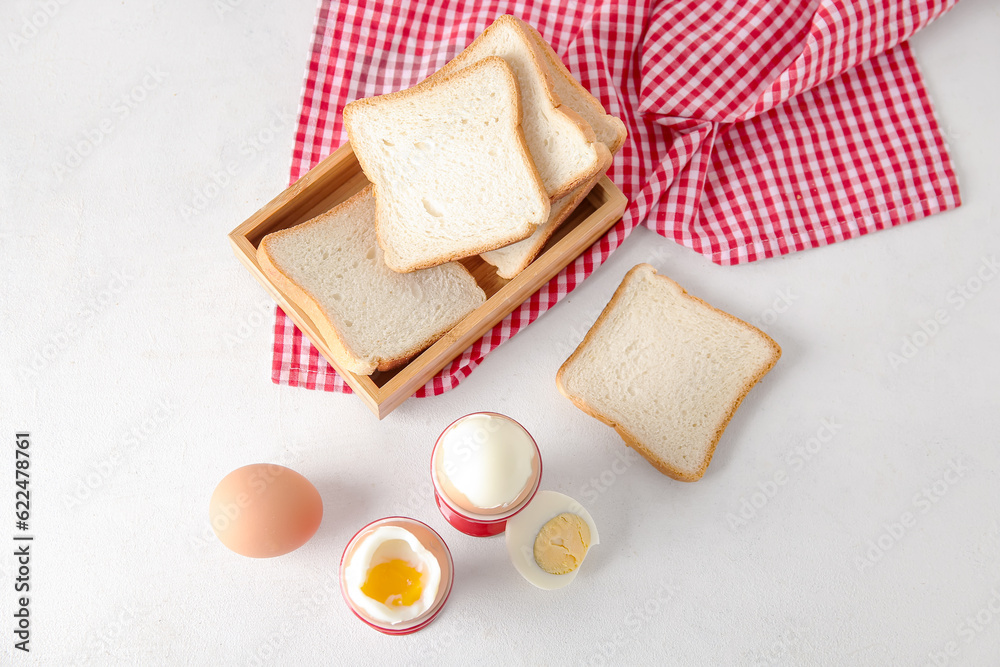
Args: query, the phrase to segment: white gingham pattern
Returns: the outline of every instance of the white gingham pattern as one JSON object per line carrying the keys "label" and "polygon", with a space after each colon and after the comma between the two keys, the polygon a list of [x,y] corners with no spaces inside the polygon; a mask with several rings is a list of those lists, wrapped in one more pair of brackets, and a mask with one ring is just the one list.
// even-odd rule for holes
{"label": "white gingham pattern", "polygon": [[[351,100],[410,87],[446,63],[501,14],[512,13],[535,25],[581,82],[627,125],[630,135],[608,174],[631,200],[623,218],[611,231],[417,392],[416,396],[436,395],[455,387],[491,351],[569,293],[616,249],[639,223],[726,266],[822,245],[910,221],[960,205],[957,180],[916,64],[905,40],[958,0],[662,0],[658,2],[617,3],[595,0],[548,4],[490,0],[486,2],[418,0],[400,8],[382,0],[321,0],[293,158],[292,183],[346,140],[339,112]],[[276,315],[272,377],[275,382],[342,392],[351,390],[278,308]]]}

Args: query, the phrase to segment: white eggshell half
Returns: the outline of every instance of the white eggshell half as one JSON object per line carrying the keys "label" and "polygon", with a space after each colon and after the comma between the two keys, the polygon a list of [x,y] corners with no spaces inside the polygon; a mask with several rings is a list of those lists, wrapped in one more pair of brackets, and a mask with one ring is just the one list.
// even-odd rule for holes
{"label": "white eggshell half", "polygon": [[[347,593],[353,602],[374,619],[386,623],[395,624],[413,619],[427,611],[434,602],[441,579],[441,569],[437,560],[411,532],[402,527],[382,525],[378,527],[359,544],[344,572]],[[392,607],[368,597],[361,589],[367,578],[369,569],[380,563],[399,558],[408,562],[426,578],[424,582],[420,598],[408,607]]]}
{"label": "white eggshell half", "polygon": [[538,492],[528,506],[516,515],[507,520],[505,532],[506,545],[511,561],[519,573],[530,583],[543,590],[551,590],[563,587],[573,581],[580,568],[566,574],[558,575],[550,574],[539,567],[534,558],[533,549],[536,537],[547,522],[560,514],[567,512],[580,516],[586,523],[590,530],[591,542],[588,550],[599,543],[599,537],[596,525],[589,512],[573,498],[557,492],[544,490]]}

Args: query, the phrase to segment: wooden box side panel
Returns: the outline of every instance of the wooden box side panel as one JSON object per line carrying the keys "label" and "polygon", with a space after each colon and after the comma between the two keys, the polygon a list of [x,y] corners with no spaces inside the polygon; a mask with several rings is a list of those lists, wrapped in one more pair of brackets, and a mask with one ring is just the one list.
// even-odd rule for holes
{"label": "wooden box side panel", "polygon": [[320,352],[375,414],[379,416],[378,395],[379,387],[367,376],[361,376],[341,368],[334,358],[324,338],[309,316],[270,281],[257,260],[256,251],[262,238],[269,233],[294,226],[330,209],[349,198],[368,184],[349,145],[345,144],[232,232],[229,237],[237,257]]}
{"label": "wooden box side panel", "polygon": [[610,180],[605,177],[582,204],[547,245],[545,251],[521,273],[505,283],[482,305],[433,345],[406,366],[392,374],[385,374],[373,379],[380,389],[378,402],[381,410],[390,411],[404,401],[438,372],[533,294],[571,261],[603,236],[622,215],[627,201]]}

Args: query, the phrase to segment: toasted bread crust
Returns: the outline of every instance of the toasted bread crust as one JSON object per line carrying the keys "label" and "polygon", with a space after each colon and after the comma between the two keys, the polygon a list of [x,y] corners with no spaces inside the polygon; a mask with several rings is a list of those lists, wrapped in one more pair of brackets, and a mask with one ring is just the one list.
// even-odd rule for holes
{"label": "toasted bread crust", "polygon": [[[362,106],[376,107],[380,102],[403,98],[422,92],[433,86],[443,85],[452,79],[473,74],[478,68],[500,67],[508,84],[508,91],[514,101],[512,124],[511,128],[520,148],[517,152],[542,198],[548,197],[538,169],[530,155],[521,125],[522,113],[521,98],[516,77],[508,64],[500,57],[490,56],[462,69],[446,72],[440,77],[431,77],[411,88],[375,97],[359,99],[345,106],[343,113],[349,140],[353,146],[364,146],[363,140],[357,136],[350,119],[356,109]],[[405,273],[440,265],[454,260],[472,256],[527,239],[548,216],[550,203],[546,204],[537,222],[528,222],[528,232],[524,234],[514,234],[500,241],[487,242],[473,250],[445,253],[421,262],[404,262],[385,241],[380,222],[384,205],[379,195],[377,182],[375,186],[376,216],[376,238],[383,251],[385,264],[396,272]],[[373,172],[363,151],[355,153],[366,176]]]}
{"label": "toasted bread crust", "polygon": [[[562,394],[572,401],[574,405],[587,414],[614,428],[627,445],[643,456],[660,472],[676,480],[688,482],[698,481],[704,474],[713,456],[717,444],[736,411],[752,387],[771,370],[781,355],[781,347],[764,332],[686,292],[681,286],[666,276],[658,274],[652,265],[643,263],[635,266],[625,276],[609,302],[577,348],[561,366],[556,376],[557,387]],[[747,382],[741,393],[729,407],[724,418],[714,434],[706,455],[697,470],[692,473],[675,468],[652,452],[629,430],[567,390],[563,380],[564,373],[576,360],[619,303],[631,281],[644,272],[652,272],[653,277],[668,281],[679,288],[682,297],[703,305],[763,338],[773,350],[773,355],[765,367]]]}
{"label": "toasted bread crust", "polygon": [[627,137],[627,129],[624,123],[617,117],[607,113],[600,101],[589,92],[572,74],[548,43],[535,28],[526,22],[516,19],[523,25],[525,30],[533,39],[538,51],[549,65],[550,71],[554,70],[561,76],[586,99],[590,102],[595,109],[600,109],[615,127],[616,133],[616,140],[608,148],[613,155],[621,148]]}
{"label": "toasted bread crust", "polygon": [[[431,75],[425,82],[435,81],[440,77],[448,76],[459,70],[473,66],[465,64],[472,56],[466,55],[473,51],[477,44],[488,39],[489,34],[503,26],[510,26],[524,35],[524,41],[529,50],[529,57],[533,69],[540,80],[544,82],[543,88],[547,98],[557,113],[560,113],[577,127],[586,141],[592,144],[599,144],[593,130],[587,121],[576,112],[563,104],[554,90],[552,80],[547,68],[543,65],[544,50],[539,47],[530,31],[531,27],[518,18],[511,15],[501,15],[488,27],[461,53],[442,67],[439,71]],[[579,174],[572,180],[547,195],[553,200],[562,198],[587,181],[600,167],[600,154],[596,155],[591,168]],[[487,56],[493,58],[499,56]]]}
{"label": "toasted bread crust", "polygon": [[[310,226],[323,223],[325,216],[333,211],[356,207],[363,198],[370,196],[367,191],[372,186],[368,185],[356,194],[329,211],[293,227],[268,234],[261,241],[257,249],[257,259],[262,269],[281,291],[294,303],[307,313],[319,331],[335,359],[346,370],[361,375],[370,375],[377,370],[382,371],[393,370],[402,366],[440,338],[445,332],[426,341],[389,360],[378,356],[363,357],[349,346],[334,324],[330,315],[313,294],[290,277],[276,264],[270,250],[271,242],[293,231],[299,231]],[[468,272],[463,265],[462,270]]]}

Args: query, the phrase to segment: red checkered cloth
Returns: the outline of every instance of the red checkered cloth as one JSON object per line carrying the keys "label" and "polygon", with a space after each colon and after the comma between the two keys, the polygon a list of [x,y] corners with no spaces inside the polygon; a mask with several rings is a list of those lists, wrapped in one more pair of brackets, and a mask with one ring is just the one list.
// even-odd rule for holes
{"label": "red checkered cloth", "polygon": [[[455,387],[494,349],[569,293],[612,253],[639,223],[726,266],[810,248],[907,222],[960,205],[957,179],[907,38],[955,4],[956,0],[669,0],[641,3],[618,3],[596,0],[561,3],[453,0],[417,0],[399,8],[381,0],[321,0],[291,169],[292,183],[346,140],[340,110],[351,100],[411,87],[454,57],[499,15],[513,13],[539,29],[577,78],[628,126],[629,136],[608,174],[631,201],[620,223],[415,394],[436,395]],[[276,316],[273,375],[274,382],[344,392],[351,390],[278,308]]]}

